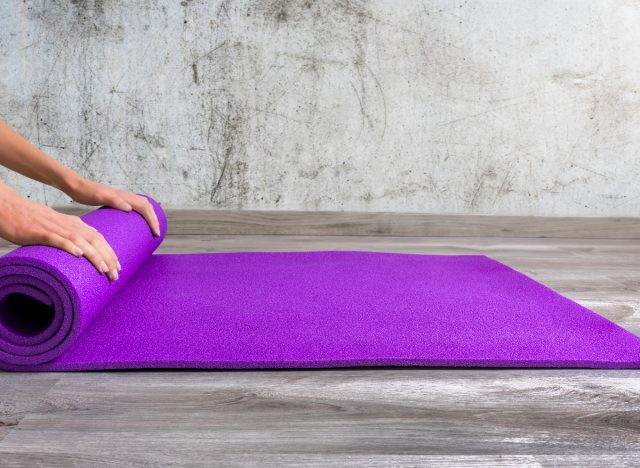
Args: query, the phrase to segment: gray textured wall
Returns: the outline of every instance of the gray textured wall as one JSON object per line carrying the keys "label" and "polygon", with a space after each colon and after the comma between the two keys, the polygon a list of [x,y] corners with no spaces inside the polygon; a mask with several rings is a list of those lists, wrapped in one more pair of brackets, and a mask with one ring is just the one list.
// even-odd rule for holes
{"label": "gray textured wall", "polygon": [[[194,206],[257,209],[339,210],[517,214],[640,215],[640,1],[504,1],[226,0],[76,0],[67,2],[6,0],[0,3],[0,114],[36,144],[89,177],[150,194],[172,207]],[[20,177],[3,172],[9,183],[33,198],[53,204],[66,203],[66,198]]]}

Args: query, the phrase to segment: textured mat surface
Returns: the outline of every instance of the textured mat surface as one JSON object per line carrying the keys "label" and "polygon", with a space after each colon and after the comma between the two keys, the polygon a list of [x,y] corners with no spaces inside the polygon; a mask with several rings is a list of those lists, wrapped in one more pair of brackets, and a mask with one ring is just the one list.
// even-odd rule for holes
{"label": "textured mat surface", "polygon": [[[9,370],[77,370],[131,368],[213,368],[314,367],[397,365],[523,367],[640,367],[640,338],[501,263],[482,256],[440,256],[355,252],[259,253],[151,255],[163,239],[153,237],[141,216],[102,208],[83,217],[104,234],[118,255],[123,268],[120,281],[111,283],[86,261],[50,247],[35,246],[19,248],[0,259],[0,367]],[[164,235],[167,221],[159,206],[155,205]]]}

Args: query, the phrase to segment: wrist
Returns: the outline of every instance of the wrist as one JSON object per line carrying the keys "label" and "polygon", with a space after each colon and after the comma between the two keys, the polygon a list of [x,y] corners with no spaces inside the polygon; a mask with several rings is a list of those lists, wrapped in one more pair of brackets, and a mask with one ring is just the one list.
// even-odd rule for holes
{"label": "wrist", "polygon": [[28,202],[28,200],[17,193],[4,183],[0,181],[0,218],[3,218],[4,213],[12,206],[21,201]]}
{"label": "wrist", "polygon": [[58,178],[60,179],[51,184],[66,194],[73,199],[80,190],[85,181],[85,179],[77,173],[70,170],[67,173],[67,171]]}

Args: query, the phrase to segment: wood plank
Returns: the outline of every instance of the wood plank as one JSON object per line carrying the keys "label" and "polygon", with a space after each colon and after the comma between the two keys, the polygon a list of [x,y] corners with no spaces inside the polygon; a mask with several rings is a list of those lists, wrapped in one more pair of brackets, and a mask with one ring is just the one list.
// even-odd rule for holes
{"label": "wood plank", "polygon": [[[170,235],[290,235],[347,236],[444,237],[448,236],[587,238],[640,239],[640,217],[544,217],[404,213],[309,212],[285,211],[190,210],[174,210],[167,210]],[[59,210],[75,214],[82,214],[86,209],[63,207]]]}
{"label": "wood plank", "polygon": [[[40,374],[0,374],[0,467],[63,466],[272,466],[567,466],[640,465],[640,371],[634,370],[367,368],[355,369],[256,371],[147,371]],[[354,236],[263,236],[245,232],[239,235],[170,235],[159,250],[164,253],[305,250],[360,250],[439,254],[485,254],[518,269],[636,333],[640,333],[640,246],[636,240],[570,238]]]}
{"label": "wood plank", "polygon": [[640,238],[640,218],[569,218],[502,216],[423,214],[407,213],[381,213],[250,211],[182,210],[168,212],[171,234],[205,234],[226,235],[259,234],[263,235],[384,236],[420,236],[439,237],[450,236],[517,237],[604,238]]}
{"label": "wood plank", "polygon": [[259,456],[250,454],[217,454],[210,459],[186,463],[178,454],[173,457],[174,461],[161,462],[150,454],[148,458],[154,461],[150,465],[145,457],[139,456],[133,461],[129,456],[122,456],[114,463],[114,454],[103,455],[90,452],[79,452],[66,454],[54,454],[37,450],[27,453],[0,453],[0,464],[6,468],[54,468],[85,467],[89,466],[97,468],[112,467],[174,467],[178,466],[211,468],[211,466],[268,468],[273,467],[300,467],[304,468],[317,467],[335,468],[354,467],[386,468],[393,467],[474,468],[493,468],[498,467],[525,468],[530,467],[539,468],[543,466],[560,467],[602,468],[604,466],[640,466],[640,455],[633,454],[583,455],[576,454],[562,455],[496,455],[492,454],[480,455],[367,455],[351,454],[347,456],[324,453],[312,454],[260,454]]}
{"label": "wood plank", "polygon": [[381,368],[377,369],[307,370],[292,371],[124,372],[67,373],[50,389],[41,405],[24,417],[0,445],[0,463],[7,467],[24,457],[33,467],[57,460],[60,464],[81,465],[96,461],[98,466],[202,466],[214,462],[225,465],[277,466],[302,460],[309,465],[322,465],[326,455],[334,464],[369,463],[374,466],[432,461],[442,466],[455,466],[476,460],[501,464],[502,459],[513,464],[565,459],[593,465],[602,459],[617,463],[636,459],[640,450],[640,380],[636,371]]}
{"label": "wood plank", "polygon": [[0,376],[0,443],[9,432],[17,427],[19,423],[26,414],[39,406],[42,399],[51,388],[59,379],[59,375],[51,374],[18,374],[2,373]]}

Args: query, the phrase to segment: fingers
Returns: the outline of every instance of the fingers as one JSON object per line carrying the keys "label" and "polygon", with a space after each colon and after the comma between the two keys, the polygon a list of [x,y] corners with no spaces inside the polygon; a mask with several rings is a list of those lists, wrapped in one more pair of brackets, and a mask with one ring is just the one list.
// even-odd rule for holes
{"label": "fingers", "polygon": [[83,255],[83,251],[80,247],[70,240],[64,237],[54,233],[49,233],[44,236],[43,241],[44,244],[52,246],[58,248],[67,252],[74,256],[79,257]]}
{"label": "fingers", "polygon": [[[114,281],[119,279],[119,273],[122,268],[114,251],[104,237],[94,228],[75,216],[61,214],[52,210],[46,213],[45,225],[42,225],[44,235],[35,237],[42,237],[41,242],[61,249],[75,256],[83,256],[102,274],[106,274],[109,279]],[[159,221],[152,204],[146,197],[130,194],[126,192],[121,192],[106,205],[125,211],[135,211],[143,216],[155,236],[161,236]]]}
{"label": "fingers", "polygon": [[93,246],[99,251],[100,251],[104,259],[103,261],[107,264],[108,269],[107,273],[110,279],[116,281],[119,277],[119,263],[117,257],[115,253],[109,244],[103,236],[98,232],[94,233]]}
{"label": "fingers", "polygon": [[127,212],[135,211],[142,215],[151,229],[152,233],[156,236],[160,236],[160,225],[153,206],[147,198],[124,191],[111,188],[108,188],[108,193],[101,198],[105,205]]}
{"label": "fingers", "polygon": [[102,252],[95,247],[86,239],[83,237],[79,236],[75,238],[75,242],[78,246],[83,252],[83,256],[102,274],[107,274],[110,272],[109,267],[104,259]]}
{"label": "fingers", "polygon": [[14,242],[20,245],[46,245],[58,248],[76,257],[84,256],[99,272],[107,275],[109,279],[114,281],[118,279],[121,268],[115,253],[104,237],[94,228],[86,224],[78,217],[59,213],[51,209],[31,202],[23,201],[21,205],[14,206],[11,218],[14,222],[8,231],[8,237]]}
{"label": "fingers", "polygon": [[136,197],[129,202],[133,209],[135,211],[139,213],[143,216],[150,227],[152,231],[155,236],[160,236],[160,227],[158,219],[152,204],[151,204],[147,198],[140,196],[133,196]]}
{"label": "fingers", "polygon": [[120,264],[115,253],[104,237],[94,228],[86,224],[79,218],[72,216],[68,216],[61,221],[54,229],[50,229],[52,242],[47,242],[47,244],[56,246],[68,252],[78,256],[77,252],[86,258],[100,273],[104,273],[113,281],[118,279],[121,268]]}
{"label": "fingers", "polygon": [[88,230],[86,232],[74,234],[75,241],[80,248],[83,249],[84,255],[96,268],[99,272],[104,273],[112,280],[116,281],[119,277],[119,272],[121,268],[116,255],[104,237],[98,231]]}
{"label": "fingers", "polygon": [[120,210],[127,212],[129,212],[133,210],[133,208],[130,203],[129,203],[125,200],[121,198],[117,198],[112,204],[109,205]]}

